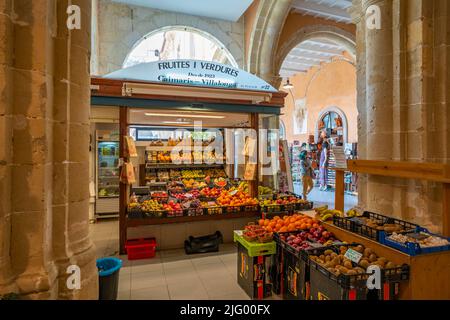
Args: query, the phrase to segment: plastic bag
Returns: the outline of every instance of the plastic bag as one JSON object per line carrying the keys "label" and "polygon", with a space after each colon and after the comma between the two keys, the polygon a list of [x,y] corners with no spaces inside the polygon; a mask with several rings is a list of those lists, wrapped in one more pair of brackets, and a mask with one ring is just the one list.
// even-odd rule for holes
{"label": "plastic bag", "polygon": [[129,136],[125,136],[124,139],[125,144],[125,148],[124,149],[126,157],[138,157],[137,150],[133,138]]}
{"label": "plastic bag", "polygon": [[129,185],[130,185],[137,182],[136,181],[133,164],[131,163],[125,162],[121,170],[121,174],[120,178],[122,183]]}

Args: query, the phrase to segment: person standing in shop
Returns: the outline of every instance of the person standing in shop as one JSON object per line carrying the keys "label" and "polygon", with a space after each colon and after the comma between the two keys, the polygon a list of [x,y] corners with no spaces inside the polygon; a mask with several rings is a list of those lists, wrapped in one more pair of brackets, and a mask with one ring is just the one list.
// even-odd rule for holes
{"label": "person standing in shop", "polygon": [[328,171],[328,163],[329,143],[325,140],[322,145],[322,148],[320,156],[319,180],[320,186],[320,190],[322,191],[326,191],[328,187],[327,183]]}
{"label": "person standing in shop", "polygon": [[314,175],[310,160],[308,159],[306,150],[305,150],[300,153],[300,171],[302,179],[303,189],[303,199],[307,201],[307,197],[311,191],[312,191],[314,186],[313,179]]}

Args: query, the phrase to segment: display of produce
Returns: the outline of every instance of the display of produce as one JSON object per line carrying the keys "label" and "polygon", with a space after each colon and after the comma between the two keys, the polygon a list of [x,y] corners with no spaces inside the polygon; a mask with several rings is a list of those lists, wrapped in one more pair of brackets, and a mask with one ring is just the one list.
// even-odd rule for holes
{"label": "display of produce", "polygon": [[165,211],[167,211],[167,217],[179,216],[183,216],[183,209],[180,203],[179,203],[172,200],[162,206]]}
{"label": "display of produce", "polygon": [[433,235],[425,232],[400,234],[395,232],[387,239],[403,244],[411,243],[419,245],[420,248],[430,248],[439,247],[450,246],[450,242],[445,238]]}
{"label": "display of produce", "polygon": [[264,243],[271,242],[273,239],[273,233],[269,232],[268,232],[263,228],[260,226],[254,224],[250,224],[245,227],[245,229],[243,232],[243,237],[246,241],[251,242],[255,242]]}
{"label": "display of produce", "polygon": [[258,186],[258,194],[261,195],[271,195],[273,194],[273,190],[271,188],[263,186]]}
{"label": "display of produce", "polygon": [[228,182],[225,178],[219,177],[221,178],[218,178],[214,179],[214,185],[220,188],[223,188],[227,186]]}
{"label": "display of produce", "polygon": [[[401,268],[401,266],[394,263],[383,257],[379,257],[371,248],[361,245],[357,245],[349,247],[344,245],[336,248],[331,248],[324,251],[322,255],[313,255],[308,258],[313,261],[324,267],[330,272],[336,275],[349,275],[366,274],[367,267],[376,265],[382,269],[388,269]],[[363,255],[362,256],[358,263],[352,261],[345,256],[349,248]]]}
{"label": "display of produce", "polygon": [[319,228],[320,226],[319,221],[308,216],[297,214],[290,216],[284,216],[283,218],[276,216],[272,219],[259,219],[259,225],[263,227],[266,231],[271,232],[290,232],[300,230],[309,230],[312,228]]}
{"label": "display of produce", "polygon": [[287,235],[285,234],[280,234],[280,239],[285,242],[289,245],[294,249],[298,251],[313,248],[313,243],[320,243],[321,245],[328,246],[333,244],[336,239],[333,233],[327,231],[325,227],[320,226],[317,228],[312,228],[308,230]]}
{"label": "display of produce", "polygon": [[220,195],[217,199],[217,203],[220,205],[225,206],[254,206],[258,205],[259,201],[255,198],[251,198],[248,194],[242,191],[234,191],[230,192],[229,190],[223,190]]}
{"label": "display of produce", "polygon": [[327,205],[322,207],[316,208],[314,209],[316,213],[317,218],[321,221],[328,221],[333,219],[333,217],[344,217],[344,213],[338,210],[329,210]]}
{"label": "display of produce", "polygon": [[205,178],[205,175],[202,170],[182,170],[181,173],[181,177],[184,179],[190,179]]}
{"label": "display of produce", "polygon": [[214,169],[205,169],[204,172],[205,176],[208,176],[212,178],[226,178],[227,176],[224,170],[222,169],[218,169],[212,168]]}
{"label": "display of produce", "polygon": [[199,189],[207,187],[207,185],[204,181],[200,181],[192,179],[185,179],[181,182],[183,182],[185,188],[188,189]]}
{"label": "display of produce", "polygon": [[203,188],[200,192],[200,194],[202,197],[209,198],[216,198],[220,196],[222,191],[222,189],[218,188],[213,188],[205,187],[207,188]]}

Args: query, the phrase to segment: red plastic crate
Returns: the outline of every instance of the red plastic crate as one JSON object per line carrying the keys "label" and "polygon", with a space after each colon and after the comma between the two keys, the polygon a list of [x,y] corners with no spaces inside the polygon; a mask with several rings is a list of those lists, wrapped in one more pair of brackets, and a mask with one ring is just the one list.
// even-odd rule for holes
{"label": "red plastic crate", "polygon": [[157,244],[155,238],[147,238],[145,239],[135,239],[127,240],[125,247],[126,251],[128,255],[128,260],[132,260],[147,259],[152,258],[155,256]]}

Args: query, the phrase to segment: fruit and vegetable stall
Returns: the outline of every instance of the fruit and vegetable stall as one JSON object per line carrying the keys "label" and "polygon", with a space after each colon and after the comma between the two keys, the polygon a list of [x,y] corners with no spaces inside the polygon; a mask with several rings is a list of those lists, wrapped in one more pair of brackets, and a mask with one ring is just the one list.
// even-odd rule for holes
{"label": "fruit and vegetable stall", "polygon": [[[288,300],[398,300],[421,299],[450,299],[450,239],[433,233],[420,226],[372,212],[363,212],[353,209],[345,213],[325,207],[319,207],[314,210],[261,219],[246,226],[244,230],[235,232],[235,240],[238,244],[238,282],[251,298],[264,299],[275,293]],[[248,268],[258,269],[258,274],[249,279]],[[262,243],[266,246],[267,251],[259,251],[260,256],[254,253]],[[379,281],[378,286],[376,280],[377,274]]]}

